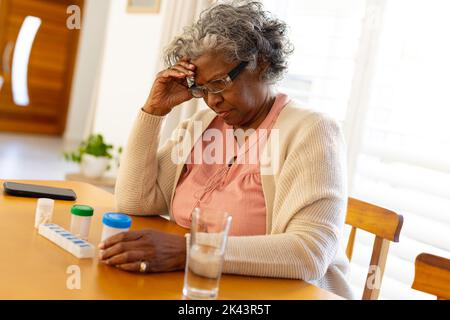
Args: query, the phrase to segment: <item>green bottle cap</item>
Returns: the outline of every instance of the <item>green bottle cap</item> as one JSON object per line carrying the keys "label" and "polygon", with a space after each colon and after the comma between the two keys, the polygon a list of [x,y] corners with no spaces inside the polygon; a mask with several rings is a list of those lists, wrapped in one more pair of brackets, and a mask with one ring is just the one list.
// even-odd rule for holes
{"label": "green bottle cap", "polygon": [[94,210],[92,207],[85,205],[73,205],[71,209],[71,213],[75,215],[87,217],[89,216],[93,216]]}

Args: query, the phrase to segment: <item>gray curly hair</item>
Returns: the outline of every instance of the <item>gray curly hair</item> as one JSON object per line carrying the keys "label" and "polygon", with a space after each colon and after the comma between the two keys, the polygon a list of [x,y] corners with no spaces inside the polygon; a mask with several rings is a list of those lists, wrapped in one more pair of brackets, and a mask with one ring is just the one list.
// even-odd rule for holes
{"label": "gray curly hair", "polygon": [[190,26],[184,28],[183,33],[175,38],[165,50],[165,62],[167,66],[171,66],[184,56],[194,60],[206,52],[220,52],[228,62],[243,61],[249,61],[247,68],[254,70],[259,62],[265,62],[269,65],[262,76],[262,80],[273,83],[281,79],[287,68],[287,58],[293,51],[293,47],[287,36],[287,24],[274,17],[268,12],[263,10],[263,4],[257,1],[251,1],[233,0],[219,3],[203,11],[200,15],[199,20]]}

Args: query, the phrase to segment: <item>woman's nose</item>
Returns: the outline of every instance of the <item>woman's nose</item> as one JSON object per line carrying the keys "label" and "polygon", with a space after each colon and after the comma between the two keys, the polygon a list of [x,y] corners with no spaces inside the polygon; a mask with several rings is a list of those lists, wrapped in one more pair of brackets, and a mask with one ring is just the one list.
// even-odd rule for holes
{"label": "woman's nose", "polygon": [[205,97],[206,102],[208,106],[215,110],[217,106],[223,102],[223,98],[221,94],[219,93],[216,94],[208,92],[208,93]]}

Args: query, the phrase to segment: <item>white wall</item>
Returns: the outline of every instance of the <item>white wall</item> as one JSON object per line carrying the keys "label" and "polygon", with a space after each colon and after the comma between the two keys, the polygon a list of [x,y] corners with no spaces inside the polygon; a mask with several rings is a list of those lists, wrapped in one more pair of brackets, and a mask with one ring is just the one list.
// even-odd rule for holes
{"label": "white wall", "polygon": [[82,23],[78,49],[77,59],[75,67],[68,116],[64,138],[67,144],[77,143],[83,139],[90,128],[90,116],[93,112],[95,108],[93,104],[96,91],[96,82],[98,77],[103,56],[103,50],[104,40],[106,33],[106,28],[111,0],[86,0],[84,6],[82,14]]}
{"label": "white wall", "polygon": [[115,0],[110,3],[109,16],[99,83],[98,94],[96,103],[97,107],[95,116],[93,133],[102,133],[105,137],[106,141],[115,145],[125,145],[132,125],[138,111],[143,105],[147,97],[156,72],[156,64],[161,55],[160,50],[160,39],[162,24],[162,17],[165,6],[163,5],[159,14],[135,14],[126,12],[126,0]]}

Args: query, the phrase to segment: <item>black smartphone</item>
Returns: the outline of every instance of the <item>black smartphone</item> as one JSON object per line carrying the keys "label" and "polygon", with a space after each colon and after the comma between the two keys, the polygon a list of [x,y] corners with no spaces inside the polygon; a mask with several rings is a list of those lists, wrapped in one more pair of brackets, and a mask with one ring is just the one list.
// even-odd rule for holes
{"label": "black smartphone", "polygon": [[51,187],[38,185],[18,183],[12,182],[4,182],[3,186],[5,193],[9,195],[21,197],[42,198],[48,198],[58,200],[65,200],[74,201],[77,197],[74,191],[70,189],[58,188]]}

